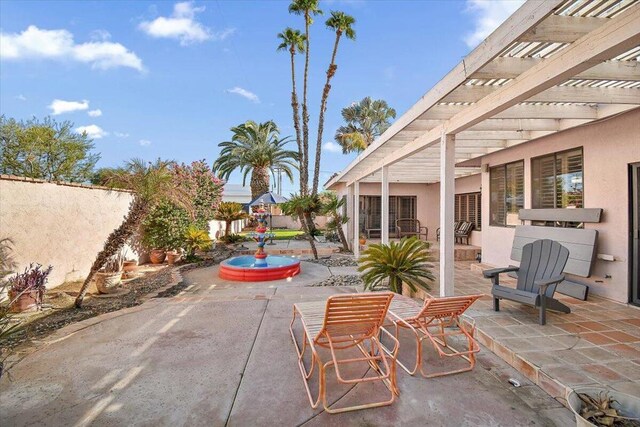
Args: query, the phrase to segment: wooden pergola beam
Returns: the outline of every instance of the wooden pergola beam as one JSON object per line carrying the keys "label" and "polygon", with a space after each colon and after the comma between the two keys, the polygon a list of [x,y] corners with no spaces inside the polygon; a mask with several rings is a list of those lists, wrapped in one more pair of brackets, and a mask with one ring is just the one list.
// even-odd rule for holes
{"label": "wooden pergola beam", "polygon": [[[633,104],[640,105],[640,89],[636,88],[625,88],[560,86],[555,86],[541,93],[535,95],[528,99],[527,102],[555,102],[578,103],[619,104]],[[463,85],[447,96],[441,101],[444,103],[457,103],[461,102],[474,103],[487,96],[499,88],[499,86]]]}
{"label": "wooden pergola beam", "polygon": [[[473,105],[468,106],[445,122],[385,158],[382,163],[386,165],[395,163],[440,141],[442,135],[459,133],[486,119],[499,116],[519,103],[584,71],[600,63],[623,53],[640,44],[640,5],[630,8],[572,44],[557,54],[526,71],[508,85],[502,87]],[[370,174],[372,170],[379,169],[382,165],[378,164],[365,168],[361,176]],[[531,118],[525,115],[520,118]]]}
{"label": "wooden pergola beam", "polygon": [[[517,77],[528,70],[542,63],[552,60],[554,58],[529,58],[507,57],[497,57],[480,70],[469,74],[471,79],[482,79],[486,80],[497,79],[512,79]],[[593,66],[571,77],[574,79],[591,80],[640,81],[640,63],[637,61],[607,61]]]}
{"label": "wooden pergola beam", "polygon": [[542,42],[565,43],[571,43],[590,32],[594,30],[606,22],[606,18],[551,15],[534,28],[530,29],[519,38],[519,41],[526,42]]}

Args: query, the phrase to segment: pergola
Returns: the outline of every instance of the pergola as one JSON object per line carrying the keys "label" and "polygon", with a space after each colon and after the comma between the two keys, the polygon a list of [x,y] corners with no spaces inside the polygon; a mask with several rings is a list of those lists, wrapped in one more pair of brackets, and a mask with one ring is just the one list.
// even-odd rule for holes
{"label": "pergola", "polygon": [[[485,155],[557,132],[615,115],[640,106],[640,0],[529,0],[488,37],[339,174],[330,179],[327,186],[342,182],[346,184],[354,218],[359,218],[359,182],[381,182],[382,206],[382,243],[389,242],[389,183],[440,183],[440,216],[441,234],[440,257],[440,295],[454,295],[454,178],[479,172],[480,158]],[[358,255],[358,220],[352,222],[354,229],[354,252]]]}

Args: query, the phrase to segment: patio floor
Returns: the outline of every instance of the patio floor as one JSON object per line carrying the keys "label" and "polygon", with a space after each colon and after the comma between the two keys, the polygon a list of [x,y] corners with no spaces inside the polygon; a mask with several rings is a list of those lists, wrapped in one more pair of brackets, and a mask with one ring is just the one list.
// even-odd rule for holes
{"label": "patio floor", "polygon": [[[330,275],[331,271],[322,265],[303,263],[303,273],[292,280],[252,284],[223,282],[217,278],[216,267],[193,270],[183,276],[189,286],[178,296],[171,298],[155,298],[139,306],[101,316],[63,328],[13,368],[11,380],[5,376],[0,384],[0,411],[5,425],[239,425],[451,425],[566,426],[574,421],[569,411],[488,350],[480,351],[477,368],[472,372],[430,380],[399,373],[400,397],[392,406],[337,415],[311,409],[307,401],[288,330],[293,302],[325,299],[329,294],[355,291],[348,287],[305,287]],[[387,389],[361,384],[355,387],[332,387],[330,401],[346,405],[356,399],[372,399]],[[517,377],[523,385],[516,389],[506,381]],[[347,375],[364,375],[366,370],[354,368]],[[403,337],[401,346],[409,348],[409,342]],[[438,359],[429,358],[434,366],[442,362]]]}
{"label": "patio floor", "polygon": [[[468,312],[475,320],[478,328],[477,337],[480,342],[552,396],[563,402],[570,388],[600,384],[631,395],[640,396],[640,308],[618,303],[592,295],[584,301],[556,294],[557,298],[572,309],[570,314],[547,312],[547,324],[543,326],[538,325],[538,311],[531,307],[505,300],[501,301],[500,312],[493,312],[490,279],[483,279],[479,264],[468,262],[456,262],[456,294],[485,293],[485,297],[475,303]],[[515,280],[506,277],[500,283],[515,286]],[[437,263],[433,272],[438,273]]]}

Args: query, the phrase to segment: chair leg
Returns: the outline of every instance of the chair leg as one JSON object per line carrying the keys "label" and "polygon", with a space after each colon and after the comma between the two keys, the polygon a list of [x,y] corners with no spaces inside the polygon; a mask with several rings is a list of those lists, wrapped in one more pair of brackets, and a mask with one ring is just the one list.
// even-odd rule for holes
{"label": "chair leg", "polygon": [[546,306],[547,300],[546,295],[542,294],[540,297],[539,318],[539,324],[541,325],[545,325],[546,323]]}
{"label": "chair leg", "polygon": [[500,310],[499,303],[500,300],[498,298],[494,298],[493,303],[494,311],[498,312]]}

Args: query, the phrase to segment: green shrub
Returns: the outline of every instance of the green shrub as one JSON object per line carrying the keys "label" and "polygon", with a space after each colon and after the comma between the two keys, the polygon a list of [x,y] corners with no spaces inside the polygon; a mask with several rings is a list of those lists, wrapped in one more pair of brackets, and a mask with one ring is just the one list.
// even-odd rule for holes
{"label": "green shrub", "polygon": [[185,234],[190,224],[191,219],[188,213],[185,209],[167,201],[163,201],[154,208],[145,219],[142,224],[142,243],[146,250],[156,249],[175,250],[185,247]]}

